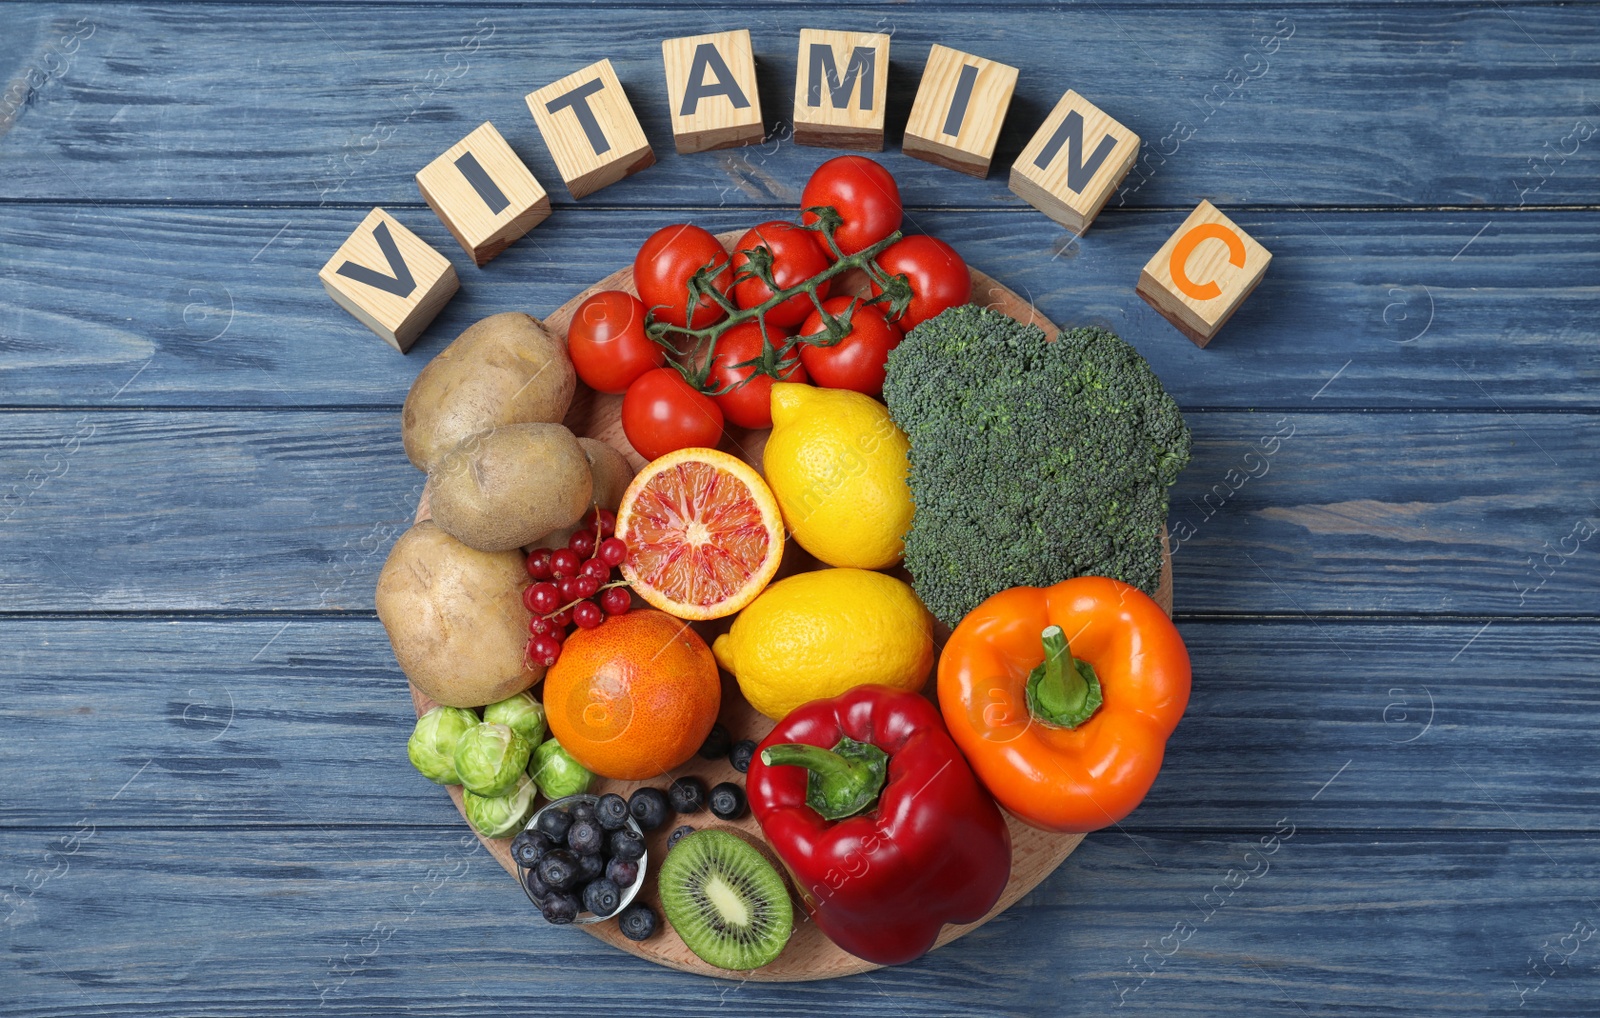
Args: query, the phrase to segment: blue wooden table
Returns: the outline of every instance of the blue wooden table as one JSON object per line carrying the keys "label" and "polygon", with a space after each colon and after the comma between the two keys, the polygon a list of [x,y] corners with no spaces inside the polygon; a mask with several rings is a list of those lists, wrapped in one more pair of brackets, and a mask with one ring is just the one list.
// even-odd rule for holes
{"label": "blue wooden table", "polygon": [[[7,1015],[776,1014],[1600,1014],[1600,603],[1600,197],[1600,7],[1581,3],[1008,2],[809,7],[783,3],[527,4],[241,2],[197,4],[0,3],[0,792],[0,1011]],[[808,172],[830,153],[784,140],[800,27],[892,31],[888,152],[913,219],[1064,324],[1107,324],[1137,345],[1187,411],[1196,454],[1173,493],[1177,619],[1194,657],[1194,697],[1153,793],[1122,826],[1097,834],[1021,904],[962,941],[908,966],[835,982],[778,986],[675,975],[543,922],[403,753],[411,706],[373,608],[373,582],[421,487],[399,444],[398,407],[418,369],[470,321],[506,309],[543,314],[627,259],[649,230],[686,217],[719,231],[788,213]],[[458,263],[464,290],[405,358],[327,300],[315,272],[371,206],[380,204]],[[1089,234],[1076,241],[1004,188],[1004,170],[1066,88],[1076,88],[1147,141],[1141,161]],[[1201,197],[1213,201],[1275,253],[1267,279],[1208,350],[1197,350],[1133,294],[1138,269]],[[488,118],[557,196],[554,216],[484,270],[473,269],[415,191],[414,171]],[[604,56],[612,60],[661,159],[654,168],[573,204],[527,114],[523,94]],[[1022,75],[989,180],[978,181],[901,156],[897,144],[926,51],[937,41],[1016,64]],[[770,135],[760,147],[681,157],[671,153],[659,41],[725,26],[752,30]]]}

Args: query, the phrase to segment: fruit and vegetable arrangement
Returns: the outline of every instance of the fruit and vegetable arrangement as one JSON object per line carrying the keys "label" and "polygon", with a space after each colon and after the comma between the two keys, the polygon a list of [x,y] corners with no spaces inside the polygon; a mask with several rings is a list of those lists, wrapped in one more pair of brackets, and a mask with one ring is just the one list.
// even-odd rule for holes
{"label": "fruit and vegetable arrangement", "polygon": [[1131,346],[1103,328],[1050,332],[973,301],[973,270],[940,239],[903,233],[900,195],[891,174],[866,156],[827,161],[806,185],[797,217],[718,237],[690,223],[645,236],[633,263],[547,320],[502,313],[471,326],[420,373],[404,405],[405,452],[429,477],[418,523],[397,541],[379,578],[376,607],[419,706],[408,755],[423,777],[451,788],[470,824],[518,874],[529,898],[550,924],[579,924],[633,950],[703,970],[774,971],[802,937],[822,937],[861,965],[904,964],[999,910],[1048,872],[1013,872],[1024,841],[1058,863],[1084,833],[1118,822],[1144,799],[1187,702],[1191,675],[1184,645],[1162,605],[1167,490],[1189,459],[1190,431],[1150,368]]}

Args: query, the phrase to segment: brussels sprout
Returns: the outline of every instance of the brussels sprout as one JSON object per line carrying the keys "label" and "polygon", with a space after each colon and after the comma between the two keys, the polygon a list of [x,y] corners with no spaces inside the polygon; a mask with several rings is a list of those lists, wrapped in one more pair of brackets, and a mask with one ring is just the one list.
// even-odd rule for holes
{"label": "brussels sprout", "polygon": [[469,791],[464,793],[463,804],[466,817],[476,831],[488,838],[501,838],[513,836],[523,828],[532,812],[536,793],[535,785],[527,775],[518,772],[516,781],[508,794],[497,796],[482,796]]}
{"label": "brussels sprout", "polygon": [[407,748],[410,761],[419,772],[435,783],[446,785],[461,784],[454,763],[454,751],[462,735],[480,723],[477,715],[471,709],[440,706],[430,710],[419,718],[409,739]]}
{"label": "brussels sprout", "polygon": [[521,734],[531,748],[536,747],[544,741],[546,724],[544,708],[529,692],[522,692],[484,707],[484,721],[507,725]]}
{"label": "brussels sprout", "polygon": [[481,796],[498,796],[509,792],[517,783],[517,777],[527,765],[531,751],[528,742],[512,728],[504,724],[480,723],[462,735],[454,753],[454,764],[458,777],[467,790]]}
{"label": "brussels sprout", "polygon": [[587,791],[594,776],[553,738],[541,744],[534,752],[528,771],[542,793],[551,800]]}

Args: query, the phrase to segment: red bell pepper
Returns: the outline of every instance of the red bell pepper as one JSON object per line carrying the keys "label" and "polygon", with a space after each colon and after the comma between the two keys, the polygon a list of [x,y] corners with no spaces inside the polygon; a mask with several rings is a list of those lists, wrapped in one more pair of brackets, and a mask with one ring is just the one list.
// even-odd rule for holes
{"label": "red bell pepper", "polygon": [[869,962],[887,965],[912,961],[932,948],[944,924],[976,922],[994,906],[1010,878],[1011,844],[1006,821],[952,741],[935,706],[917,694],[880,686],[861,686],[832,699],[813,701],[790,712],[761,743],[746,775],[750,804],[767,840],[794,877],[806,909],[821,930],[841,948]]}

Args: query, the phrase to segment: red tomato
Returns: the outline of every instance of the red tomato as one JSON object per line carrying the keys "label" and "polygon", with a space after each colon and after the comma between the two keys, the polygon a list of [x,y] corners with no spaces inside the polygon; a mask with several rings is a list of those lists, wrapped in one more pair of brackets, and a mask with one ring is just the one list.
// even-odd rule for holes
{"label": "red tomato", "polygon": [[[860,298],[834,297],[824,303],[824,308],[837,319],[854,302],[849,331],[835,346],[828,347],[805,344],[799,346],[801,361],[814,383],[827,388],[848,389],[878,397],[885,379],[887,355],[903,338],[901,331],[886,319],[879,306],[860,303]],[[814,311],[800,330],[801,337],[825,332],[821,314]]]}
{"label": "red tomato", "polygon": [[[879,266],[890,275],[906,275],[913,292],[913,297],[903,315],[894,322],[908,332],[919,324],[949,308],[969,303],[971,295],[971,276],[966,263],[950,245],[932,236],[912,235],[897,241],[876,257]],[[872,290],[874,297],[883,291],[874,284]]]}
{"label": "red tomato", "polygon": [[[762,329],[758,323],[751,322],[731,327],[719,337],[714,361],[709,377],[710,385],[719,389],[748,378],[737,388],[712,398],[721,408],[728,421],[745,428],[754,429],[772,428],[770,395],[775,379],[750,367],[735,366],[760,357],[763,349]],[[782,381],[807,383],[809,376],[792,350],[789,355],[790,367],[783,372]],[[790,335],[789,330],[776,330],[769,327],[767,332],[776,346]]]}
{"label": "red tomato", "polygon": [[623,291],[609,290],[595,293],[580,304],[568,329],[568,350],[578,375],[590,387],[600,392],[616,394],[624,392],[640,374],[664,364],[666,351],[646,335],[644,327],[645,306],[639,299]]}
{"label": "red tomato", "polygon": [[[833,236],[841,251],[847,255],[858,252],[887,237],[901,226],[903,211],[898,187],[889,171],[872,159],[862,156],[848,155],[836,157],[822,164],[809,179],[802,193],[801,209],[832,205],[844,220]],[[816,216],[802,213],[802,222],[808,224],[815,222]],[[826,250],[826,241],[818,239],[818,245]]]}
{"label": "red tomato", "polygon": [[[772,275],[780,290],[802,283],[829,267],[831,260],[819,245],[817,234],[792,223],[773,221],[758,225],[741,238],[732,259],[732,266],[735,274],[744,269],[749,260],[742,252],[765,246],[772,254]],[[768,325],[791,329],[801,324],[815,307],[808,295],[798,294],[767,312],[764,317]],[[737,283],[734,288],[735,303],[742,309],[759,306],[773,295],[773,290],[760,280],[752,278]],[[831,288],[831,280],[818,288],[819,297],[826,299]]]}
{"label": "red tomato", "polygon": [[[714,280],[718,290],[725,292],[731,278],[727,253],[715,236],[702,228],[691,224],[678,224],[661,228],[644,242],[634,260],[635,286],[644,304],[653,311],[656,319],[681,327],[687,325],[688,281],[698,269],[714,264],[722,266]],[[723,317],[723,309],[703,294],[695,307],[692,325],[697,328],[711,325]]]}
{"label": "red tomato", "polygon": [[652,460],[678,449],[692,447],[715,447],[720,440],[723,428],[723,413],[713,400],[696,390],[673,368],[662,367],[645,372],[630,385],[624,397],[621,418],[626,437],[640,455]]}

